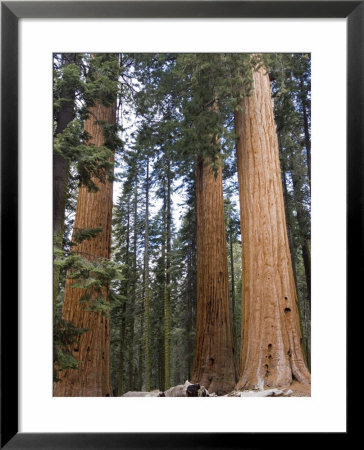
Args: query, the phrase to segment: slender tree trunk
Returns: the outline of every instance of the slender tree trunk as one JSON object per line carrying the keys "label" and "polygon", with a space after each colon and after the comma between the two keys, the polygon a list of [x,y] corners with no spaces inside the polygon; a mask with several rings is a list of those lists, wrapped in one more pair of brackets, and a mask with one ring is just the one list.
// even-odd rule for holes
{"label": "slender tree trunk", "polygon": [[310,187],[311,185],[311,142],[309,128],[307,108],[306,99],[306,93],[303,81],[303,79],[300,80],[301,96],[301,100],[303,115],[303,124],[305,144],[307,160],[307,169],[308,169],[307,173]]}
{"label": "slender tree trunk", "polygon": [[134,306],[134,299],[131,295],[132,290],[134,289],[132,285],[132,271],[130,268],[130,203],[130,196],[128,199],[127,218],[126,241],[126,255],[125,264],[126,268],[125,283],[125,290],[126,306],[127,316],[125,320],[127,332],[127,342],[124,342],[124,347],[128,349],[128,358],[127,381],[128,391],[133,390],[133,346],[134,324],[134,318],[133,314]]}
{"label": "slender tree trunk", "polygon": [[310,243],[309,239],[303,239],[302,246],[302,253],[304,264],[305,269],[306,281],[308,296],[308,300],[310,304],[311,302],[311,260]]}
{"label": "slender tree trunk", "polygon": [[294,378],[303,383],[310,383],[310,374],[306,366],[302,346],[296,293],[287,235],[278,147],[272,104],[270,82],[264,68],[253,73],[254,90],[251,97],[244,98],[240,103],[241,109],[235,110],[235,125],[237,137],[237,159],[241,218],[243,273],[243,312],[240,378],[237,384],[237,389],[269,386],[285,386],[290,384]]}
{"label": "slender tree trunk", "polygon": [[[109,319],[98,312],[87,311],[79,300],[85,295],[85,290],[73,286],[75,280],[67,278],[62,316],[65,320],[70,321],[78,328],[84,328],[88,330],[80,336],[71,349],[74,358],[80,361],[78,369],[68,369],[60,372],[59,377],[61,381],[54,384],[54,396],[112,396],[109,365],[110,365]],[[103,228],[101,232],[95,237],[84,241],[74,247],[73,251],[91,260],[99,258],[109,259],[110,255],[112,208],[112,183],[107,180],[103,183],[94,178],[94,182],[99,189],[97,192],[89,192],[85,186],[80,187],[78,197],[74,229]],[[90,115],[84,125],[85,131],[91,136],[90,143],[100,147],[104,144],[104,134],[99,122],[115,123],[115,107],[106,107],[99,104],[90,108]],[[103,288],[103,296],[108,299],[108,288]]]}
{"label": "slender tree trunk", "polygon": [[191,231],[190,254],[190,261],[191,263],[190,268],[191,268],[189,276],[190,316],[191,318],[190,324],[189,345],[190,350],[189,355],[190,378],[192,377],[193,363],[194,357],[195,337],[193,333],[195,330],[196,319],[197,301],[196,297],[197,287],[197,219],[197,213],[196,198],[194,198],[194,216],[192,222]]}
{"label": "slender tree trunk", "polygon": [[125,392],[124,385],[124,361],[125,355],[124,357],[125,351],[125,334],[126,328],[125,324],[126,318],[125,319],[126,307],[126,303],[124,300],[122,308],[122,314],[120,332],[120,340],[119,359],[119,363],[118,386],[118,396],[120,396]]}
{"label": "slender tree trunk", "polygon": [[160,391],[164,391],[164,384],[165,386],[164,377],[164,337],[159,335],[158,340],[158,373],[158,386]]}
{"label": "slender tree trunk", "polygon": [[[53,236],[55,248],[61,248],[62,244],[64,229],[65,210],[68,180],[69,174],[69,162],[59,154],[53,152]],[[74,119],[74,92],[68,89],[61,94],[64,100],[59,112],[55,134],[56,136],[64,131],[69,123]],[[59,267],[54,265],[53,270],[53,317],[55,318],[60,271]],[[66,66],[75,60],[75,54],[62,54],[62,60],[63,66]]]}
{"label": "slender tree trunk", "polygon": [[137,299],[137,234],[138,232],[137,227],[138,215],[137,217],[138,194],[137,177],[135,177],[135,188],[133,204],[133,217],[134,222],[133,239],[133,250],[132,273],[132,283],[131,292],[132,300],[133,304],[130,313],[130,333],[128,345],[129,347],[129,390],[134,390],[134,338],[135,316],[135,311]]}
{"label": "slender tree trunk", "polygon": [[303,208],[304,197],[302,193],[302,181],[297,175],[295,166],[293,165],[291,168],[291,172],[293,188],[293,192],[297,215],[297,221],[299,229],[299,234],[302,252],[303,261],[304,265],[308,298],[309,304],[311,301],[311,263],[310,240],[308,229],[308,212]]}
{"label": "slender tree trunk", "polygon": [[[145,370],[144,363],[144,353],[145,355],[144,349],[145,345],[144,320],[144,316],[145,316],[144,312],[145,306],[144,302],[145,296],[145,268],[144,266],[143,274],[143,278],[141,298],[141,305],[140,303],[141,308],[139,318],[140,316],[140,325],[139,323],[140,336],[138,344],[138,368],[137,379],[138,391],[143,391],[143,375]],[[144,261],[145,263],[145,258]]]}
{"label": "slender tree trunk", "polygon": [[171,262],[170,264],[171,252],[171,178],[170,163],[168,160],[167,165],[167,184],[166,207],[166,274],[164,310],[164,348],[165,352],[164,359],[164,376],[165,390],[169,389],[170,385],[170,342],[171,320],[171,283],[170,270]]}
{"label": "slender tree trunk", "polygon": [[236,351],[237,346],[236,343],[236,338],[237,332],[236,334],[235,315],[235,276],[234,265],[233,242],[233,237],[232,232],[230,229],[229,236],[229,243],[230,261],[231,283],[231,306],[232,316],[233,338],[233,344],[234,350],[235,364],[237,363],[236,356],[237,352]]}
{"label": "slender tree trunk", "polygon": [[188,245],[187,268],[187,286],[186,290],[187,304],[187,317],[186,330],[187,334],[186,339],[187,368],[187,379],[190,380],[192,371],[193,358],[192,357],[193,350],[192,339],[192,330],[193,314],[192,310],[193,308],[192,301],[192,297],[194,294],[192,278],[193,274],[192,258],[192,237]]}
{"label": "slender tree trunk", "polygon": [[301,300],[302,304],[301,309],[303,312],[301,321],[304,334],[304,342],[303,342],[308,365],[310,368],[310,351],[311,331],[310,333],[311,325],[311,262],[310,239],[307,228],[307,211],[305,211],[302,205],[303,199],[300,182],[296,176],[294,170],[292,170],[293,191],[297,214],[297,220],[299,231],[299,237],[305,274],[307,293],[307,297]]}
{"label": "slender tree trunk", "polygon": [[285,211],[286,215],[287,225],[287,229],[289,245],[291,258],[292,268],[294,277],[295,285],[297,284],[296,265],[295,251],[295,247],[293,239],[293,232],[292,234],[293,225],[292,223],[293,219],[292,214],[288,207],[289,203],[289,197],[287,187],[286,174],[283,169],[282,179],[283,177],[283,187]]}
{"label": "slender tree trunk", "polygon": [[167,200],[166,198],[167,194],[166,181],[164,177],[162,181],[162,198],[163,202],[162,211],[162,225],[161,248],[160,275],[159,297],[162,299],[162,306],[161,313],[158,320],[163,324],[163,329],[159,335],[159,343],[158,343],[160,370],[159,374],[160,390],[162,391],[166,390],[165,385],[165,375],[166,369],[165,365],[166,325],[166,311],[165,311],[167,291],[166,278],[166,248],[167,226]]}
{"label": "slender tree trunk", "polygon": [[132,391],[133,389],[134,391],[134,311],[129,311],[130,316],[129,321],[129,333],[127,345],[128,347],[128,390]]}
{"label": "slender tree trunk", "polygon": [[[143,346],[144,336],[142,335],[139,343],[138,350],[138,364],[137,381],[138,391],[142,391],[143,389],[143,365],[144,357]],[[140,324],[142,331],[144,328],[144,323],[143,316],[141,316],[141,324]]]}
{"label": "slender tree trunk", "polygon": [[197,166],[196,196],[197,202],[197,307],[196,340],[192,380],[204,386],[211,392],[223,394],[233,390],[236,380],[236,374],[234,360],[231,316],[229,300],[228,271],[222,183],[222,171],[219,167],[216,178],[208,161],[200,159]]}
{"label": "slender tree trunk", "polygon": [[150,307],[149,303],[150,299],[149,282],[149,157],[147,157],[146,182],[145,203],[145,249],[144,266],[145,278],[144,301],[144,330],[145,348],[144,352],[145,362],[145,386],[146,391],[150,391]]}

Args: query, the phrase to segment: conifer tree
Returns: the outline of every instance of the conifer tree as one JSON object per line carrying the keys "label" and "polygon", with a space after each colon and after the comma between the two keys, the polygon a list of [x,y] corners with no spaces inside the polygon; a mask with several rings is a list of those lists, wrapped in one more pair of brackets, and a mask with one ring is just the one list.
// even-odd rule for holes
{"label": "conifer tree", "polygon": [[198,163],[196,181],[197,219],[197,308],[196,341],[192,380],[204,386],[211,392],[221,394],[229,392],[235,386],[236,376],[233,349],[233,341],[228,289],[228,274],[223,203],[221,167],[216,177],[211,170],[211,164],[207,161],[200,159]]}
{"label": "conifer tree", "polygon": [[[59,381],[54,384],[54,396],[112,396],[110,376],[110,362],[109,319],[107,314],[108,308],[108,285],[99,281],[87,281],[83,283],[77,282],[71,268],[67,275],[62,318],[73,323],[75,327],[85,330],[76,340],[70,350],[74,358],[79,362],[77,369],[64,369],[59,374]],[[92,262],[92,266],[83,269],[98,273],[97,265],[99,260],[108,260],[110,256],[112,201],[112,181],[104,171],[104,182],[94,178],[89,179],[97,191],[93,192],[86,185],[81,185],[79,189],[73,235],[73,240],[77,242],[72,252]],[[110,130],[115,125],[116,117],[116,100],[114,93],[117,82],[118,62],[115,56],[98,57],[101,61],[105,59],[113,69],[110,83],[102,86],[103,91],[100,95],[88,109],[88,117],[84,123],[84,129],[89,138],[87,144],[92,148],[100,148],[108,144],[108,139],[111,135]],[[93,234],[87,239],[74,238],[83,230],[97,230],[97,235]],[[111,166],[114,158],[113,151],[109,150]],[[98,66],[94,66],[96,82],[98,78]]]}
{"label": "conifer tree", "polygon": [[144,331],[145,347],[144,351],[145,359],[145,390],[150,391],[151,382],[150,361],[150,301],[149,268],[149,190],[150,186],[149,173],[149,156],[147,156],[146,161],[145,190],[145,233],[144,256]]}
{"label": "conifer tree", "polygon": [[137,313],[140,301],[140,295],[138,287],[138,281],[140,276],[138,264],[138,253],[140,237],[139,196],[139,165],[138,152],[131,148],[124,152],[121,165],[123,170],[121,178],[123,183],[121,193],[114,207],[113,232],[113,259],[122,267],[122,280],[118,284],[117,289],[120,295],[113,300],[111,314],[111,328],[112,336],[111,349],[114,356],[112,363],[114,389],[118,392],[119,396],[130,390],[135,390],[135,368],[138,321]]}
{"label": "conifer tree", "polygon": [[[74,118],[75,100],[76,87],[75,78],[79,78],[79,70],[75,64],[77,55],[66,53],[60,55],[60,62],[56,64],[55,73],[60,77],[54,81],[54,95],[55,103],[54,112],[56,124],[55,136],[60,135]],[[69,161],[61,153],[53,152],[53,226],[54,246],[59,249],[62,247],[62,243],[64,227],[66,196],[69,171]],[[54,264],[53,271],[53,313],[54,319],[56,312],[56,299],[58,291],[59,275],[59,268]]]}
{"label": "conifer tree", "polygon": [[[238,212],[235,211],[229,196],[224,199],[225,205],[225,217],[227,237],[227,247],[229,268],[230,288],[230,303],[233,331],[233,341],[235,360],[238,366],[238,357],[239,353],[238,342],[238,333],[240,330],[241,317],[239,313],[239,308],[237,307],[236,280],[237,275],[235,268],[236,261],[235,250],[237,244],[240,248],[240,243],[238,240],[237,235],[239,235],[240,223],[238,216]],[[241,267],[239,267],[239,272],[241,272]],[[240,254],[239,259],[240,261]]]}
{"label": "conifer tree", "polygon": [[[176,259],[176,266],[177,278],[180,288],[178,295],[180,301],[176,305],[176,309],[180,306],[180,310],[175,311],[174,318],[175,327],[182,326],[184,331],[183,338],[183,342],[181,346],[182,358],[172,358],[172,372],[176,373],[176,365],[184,363],[183,367],[178,370],[183,373],[182,380],[191,379],[192,372],[195,335],[196,313],[197,266],[197,258],[196,237],[197,233],[196,218],[196,199],[195,176],[194,171],[190,169],[188,175],[184,177],[183,185],[186,190],[186,211],[182,219],[180,228],[175,239],[174,244]],[[177,345],[176,339],[172,339],[173,356],[176,353]],[[181,380],[176,379],[174,384],[178,384]]]}
{"label": "conifer tree", "polygon": [[191,101],[185,108],[186,123],[190,123],[196,135],[191,133],[190,138],[193,143],[198,135],[200,140],[196,151],[196,194],[197,216],[197,298],[196,339],[192,377],[192,381],[199,383],[211,391],[220,394],[229,392],[234,386],[236,381],[236,371],[234,357],[231,315],[229,301],[228,274],[227,259],[221,160],[219,149],[219,131],[221,127],[218,102],[218,94],[215,86],[217,74],[213,70],[213,63],[209,55],[197,55],[193,63],[192,77],[196,80],[191,87]]}
{"label": "conifer tree", "polygon": [[298,290],[301,325],[303,336],[303,343],[308,363],[310,366],[310,315],[311,293],[310,217],[310,135],[309,131],[310,121],[310,75],[309,71],[310,63],[309,55],[305,54],[271,55],[271,66],[270,70],[273,80],[274,108],[283,177],[283,183],[289,240],[295,280]]}
{"label": "conifer tree", "polygon": [[[112,338],[111,345],[111,349],[114,353],[118,350],[118,358],[117,362],[111,360],[111,365],[117,367],[117,393],[119,397],[126,391],[125,384],[126,355],[128,350],[126,339],[126,335],[128,326],[127,324],[130,314],[130,270],[131,272],[130,261],[131,257],[130,252],[131,218],[131,194],[129,185],[125,182],[123,191],[114,208],[113,220],[114,260],[121,266],[122,274],[122,279],[115,288],[118,292],[118,296],[114,297],[111,303],[111,334]],[[115,340],[115,328],[117,328],[117,337]],[[117,338],[117,345],[114,343]]]}
{"label": "conifer tree", "polygon": [[157,274],[161,290],[158,297],[163,299],[163,303],[162,314],[160,318],[163,324],[163,335],[161,338],[161,344],[163,348],[163,355],[160,356],[161,360],[161,366],[160,370],[164,372],[160,375],[162,389],[166,390],[170,388],[171,370],[170,345],[171,335],[171,270],[172,248],[172,230],[173,226],[172,219],[172,179],[173,175],[171,167],[171,162],[168,156],[166,141],[160,152],[160,156],[154,165],[153,177],[159,181],[160,186],[156,193],[158,197],[162,199],[162,205],[159,217],[157,215],[156,219],[160,226],[159,231],[156,230],[159,237],[161,251],[159,261],[159,274]]}
{"label": "conifer tree", "polygon": [[236,388],[243,389],[270,386],[288,386],[294,378],[303,383],[310,383],[310,376],[303,354],[298,312],[297,298],[290,256],[283,201],[283,197],[277,138],[274,120],[270,81],[263,66],[258,70],[253,72],[253,94],[240,101],[240,107],[235,110],[235,123],[237,138],[237,155],[243,249],[243,314],[240,377]]}
{"label": "conifer tree", "polygon": [[167,185],[166,200],[166,280],[164,302],[164,341],[165,361],[165,365],[164,369],[165,373],[164,377],[165,381],[165,389],[167,390],[170,386],[170,344],[171,322],[171,250],[171,229],[172,225],[171,208],[171,185],[172,181],[170,161],[168,159],[166,170]]}

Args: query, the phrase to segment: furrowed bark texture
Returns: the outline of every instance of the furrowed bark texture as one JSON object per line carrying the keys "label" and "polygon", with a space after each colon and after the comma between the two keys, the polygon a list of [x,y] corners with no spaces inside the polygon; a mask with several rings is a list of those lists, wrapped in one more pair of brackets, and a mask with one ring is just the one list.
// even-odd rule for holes
{"label": "furrowed bark texture", "polygon": [[240,366],[240,378],[237,384],[237,389],[246,389],[267,386],[288,386],[294,378],[303,383],[310,383],[310,374],[306,366],[302,346],[296,293],[286,227],[278,147],[272,104],[270,83],[264,67],[258,71],[253,73],[254,91],[252,95],[241,100],[241,110],[235,111],[235,125],[237,136],[237,157],[241,218],[243,273],[242,344]]}
{"label": "furrowed bark texture", "polygon": [[207,388],[211,392],[222,394],[229,392],[234,388],[236,380],[236,374],[234,362],[232,330],[229,296],[227,257],[221,168],[219,168],[216,179],[208,161],[199,160],[197,168],[196,195],[197,203],[197,308],[195,353],[192,378],[192,383],[199,383]]}
{"label": "furrowed bark texture", "polygon": [[[112,396],[112,392],[109,368],[110,363],[109,318],[103,316],[101,312],[94,312],[85,310],[85,304],[79,301],[85,294],[85,289],[73,287],[73,283],[78,282],[67,277],[66,284],[62,318],[73,323],[77,328],[87,328],[88,330],[79,337],[77,342],[72,347],[72,353],[75,359],[80,361],[78,370],[68,369],[60,372],[59,377],[61,381],[54,384],[54,396],[83,396],[87,397],[106,396]],[[103,231],[93,238],[85,240],[73,247],[73,251],[92,261],[97,258],[109,259],[110,255],[112,208],[112,183],[106,179],[105,183],[92,179],[99,189],[95,192],[89,192],[85,186],[81,186],[79,190],[75,220],[74,229],[102,228]],[[99,105],[90,108],[90,115],[84,124],[85,131],[92,137],[88,143],[101,147],[104,143],[104,136],[102,127],[96,121],[115,122],[115,107],[107,107]],[[104,288],[102,293],[104,297],[108,299],[108,289]]]}

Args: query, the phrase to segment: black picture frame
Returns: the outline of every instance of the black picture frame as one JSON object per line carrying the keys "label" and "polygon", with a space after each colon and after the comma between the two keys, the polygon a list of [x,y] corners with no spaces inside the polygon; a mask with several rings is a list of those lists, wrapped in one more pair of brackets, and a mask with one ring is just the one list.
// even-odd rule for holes
{"label": "black picture frame", "polygon": [[[186,418],[186,433],[18,433],[18,316],[18,144],[18,22],[20,18],[228,18],[347,18],[347,24],[347,187],[347,301],[356,294],[363,271],[363,213],[364,191],[363,187],[364,101],[364,1],[159,1],[107,1],[35,2],[9,1],[1,2],[1,448],[18,449],[77,449],[202,448],[258,448],[267,437],[267,433],[188,433],[188,421],[199,418]],[[335,435],[336,443],[348,436],[349,422],[347,432]],[[269,435],[269,440],[280,439],[279,433]],[[304,444],[308,436],[302,435],[300,445]]]}

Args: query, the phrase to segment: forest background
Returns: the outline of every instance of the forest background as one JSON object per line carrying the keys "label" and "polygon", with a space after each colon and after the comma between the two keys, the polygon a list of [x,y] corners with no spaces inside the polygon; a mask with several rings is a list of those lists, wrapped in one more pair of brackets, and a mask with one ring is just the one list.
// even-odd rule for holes
{"label": "forest background", "polygon": [[[241,243],[237,197],[236,162],[234,158],[235,137],[232,126],[232,89],[224,86],[222,65],[241,67],[246,71],[229,81],[246,96],[251,88],[247,68],[250,55],[174,55],[165,55],[77,55],[55,55],[55,153],[67,161],[67,168],[70,172],[65,200],[66,220],[56,234],[55,287],[55,380],[59,370],[77,371],[77,340],[85,331],[61,319],[65,273],[73,271],[72,278],[82,279],[84,290],[96,286],[97,296],[78,296],[96,316],[102,314],[111,319],[111,375],[114,395],[120,395],[127,390],[164,389],[191,377],[194,350],[196,313],[196,268],[197,262],[196,233],[195,163],[198,156],[208,157],[216,174],[223,160],[225,219],[229,274],[229,301],[232,318],[234,357],[239,361],[241,316]],[[299,293],[298,302],[303,345],[308,367],[310,361],[310,55],[291,55],[265,55],[264,60],[254,63],[258,68],[262,63],[268,68],[272,80],[275,116],[279,141],[288,235],[295,282]],[[121,169],[122,188],[114,209],[113,264],[102,265],[98,259],[97,277],[90,277],[90,270],[71,248],[102,233],[102,228],[76,228],[71,239],[78,182],[90,191],[96,191],[95,178],[107,185],[105,175],[110,168],[110,153],[105,147],[116,150],[116,163]],[[96,103],[107,105],[115,104],[120,121],[99,123],[106,138],[105,146],[84,146],[88,138],[81,126]],[[190,70],[188,84],[198,74],[204,74],[187,102],[182,94],[186,81],[185,68]],[[219,96],[219,123],[211,123],[211,89],[212,83]],[[200,132],[219,136],[219,148],[201,147]],[[194,110],[196,98],[208,114],[198,123],[203,114]],[[111,311],[101,290],[109,288]],[[179,219],[173,219],[173,207],[179,210]],[[116,96],[122,92],[122,101],[116,106]],[[68,110],[69,118],[65,126],[62,121]],[[197,133],[191,135],[191,122]],[[63,236],[63,243],[57,239],[57,233]],[[62,212],[55,211],[56,222]],[[69,106],[72,100],[74,106],[71,114]]]}

